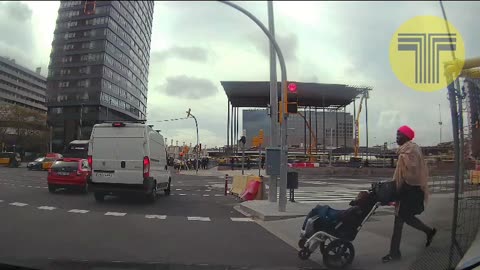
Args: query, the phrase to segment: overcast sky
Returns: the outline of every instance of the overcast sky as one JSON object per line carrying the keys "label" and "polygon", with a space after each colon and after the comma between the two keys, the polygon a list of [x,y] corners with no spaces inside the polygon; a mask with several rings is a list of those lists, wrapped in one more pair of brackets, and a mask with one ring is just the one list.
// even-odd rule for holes
{"label": "overcast sky", "polygon": [[[368,105],[370,145],[395,141],[395,130],[402,124],[410,125],[417,133],[416,141],[425,146],[439,143],[439,104],[441,104],[443,127],[443,141],[450,140],[452,136],[450,116],[446,90],[430,93],[421,93],[408,88],[398,81],[390,67],[388,52],[391,38],[399,26],[410,18],[420,15],[442,15],[438,1],[424,2],[274,2],[277,39],[285,55],[289,79],[294,81],[364,85],[373,87]],[[155,6],[151,52],[148,103],[148,121],[154,121],[186,116],[185,111],[190,108],[199,121],[201,143],[208,146],[220,146],[226,144],[227,99],[220,82],[226,80],[269,81],[268,41],[259,28],[245,16],[232,8],[217,2],[156,2]],[[42,73],[46,76],[59,2],[6,2],[0,3],[0,51],[2,55],[16,58],[18,63],[34,68],[42,66]],[[467,57],[480,56],[480,37],[478,33],[480,2],[444,2],[449,21],[460,31],[464,40]],[[165,137],[183,142],[195,142],[195,132],[193,119],[184,121],[156,123],[156,128],[161,129]],[[241,5],[267,24],[267,2],[237,2]],[[365,143],[365,122],[363,116],[360,128],[361,145]],[[352,112],[352,106],[346,110]]]}

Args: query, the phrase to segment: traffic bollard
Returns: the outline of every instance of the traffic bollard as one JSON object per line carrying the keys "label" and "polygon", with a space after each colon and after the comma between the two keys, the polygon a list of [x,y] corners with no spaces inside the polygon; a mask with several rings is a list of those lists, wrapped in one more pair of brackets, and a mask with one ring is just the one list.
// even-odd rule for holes
{"label": "traffic bollard", "polygon": [[225,177],[225,188],[224,195],[227,196],[228,186],[228,174],[226,174]]}

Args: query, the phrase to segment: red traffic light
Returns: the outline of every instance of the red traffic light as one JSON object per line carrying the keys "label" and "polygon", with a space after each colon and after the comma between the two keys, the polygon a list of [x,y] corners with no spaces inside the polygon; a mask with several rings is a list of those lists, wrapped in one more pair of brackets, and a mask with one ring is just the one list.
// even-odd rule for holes
{"label": "red traffic light", "polygon": [[298,92],[297,91],[297,85],[294,83],[290,83],[289,82],[288,87],[289,92],[294,93]]}

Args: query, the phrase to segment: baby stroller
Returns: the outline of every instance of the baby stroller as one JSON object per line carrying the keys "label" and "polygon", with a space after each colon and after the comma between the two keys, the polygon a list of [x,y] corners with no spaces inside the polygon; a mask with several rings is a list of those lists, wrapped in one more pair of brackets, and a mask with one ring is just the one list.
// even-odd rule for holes
{"label": "baby stroller", "polygon": [[[300,249],[298,256],[303,260],[307,260],[318,247],[323,256],[323,261],[326,267],[337,269],[344,268],[352,263],[355,255],[355,251],[352,242],[366,221],[374,214],[378,207],[386,205],[395,200],[396,189],[395,182],[391,181],[373,183],[368,191],[368,195],[362,203],[362,207],[353,207],[345,211],[340,211],[345,214],[339,219],[332,219],[327,216],[317,216],[310,218],[306,221],[305,231],[302,233],[301,238],[298,244]],[[351,201],[350,205],[355,205],[355,201]]]}

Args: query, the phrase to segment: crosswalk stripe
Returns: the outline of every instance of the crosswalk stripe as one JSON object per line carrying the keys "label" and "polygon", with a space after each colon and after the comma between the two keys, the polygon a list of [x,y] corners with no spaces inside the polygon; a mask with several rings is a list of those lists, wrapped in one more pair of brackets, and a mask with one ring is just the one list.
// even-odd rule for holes
{"label": "crosswalk stripe", "polygon": [[209,197],[211,195],[207,194],[204,194],[203,197]]}
{"label": "crosswalk stripe", "polygon": [[103,215],[110,216],[124,216],[128,213],[114,212],[107,212]]}
{"label": "crosswalk stripe", "polygon": [[14,203],[9,203],[11,204],[9,205],[22,207],[27,205],[29,204],[18,202],[12,202]]}
{"label": "crosswalk stripe", "polygon": [[167,216],[165,215],[145,215],[145,218],[150,219],[159,219],[163,220],[166,219]]}
{"label": "crosswalk stripe", "polygon": [[52,210],[56,209],[56,207],[48,206],[42,206],[38,207],[38,209],[45,210]]}
{"label": "crosswalk stripe", "polygon": [[192,221],[211,221],[209,217],[187,217],[187,220]]}
{"label": "crosswalk stripe", "polygon": [[89,210],[77,209],[72,209],[67,212],[73,213],[77,213],[84,214],[88,212],[89,212]]}
{"label": "crosswalk stripe", "polygon": [[253,219],[249,218],[244,218],[246,217],[241,218],[237,218],[233,217],[229,219],[233,220],[231,221],[238,222],[253,222]]}
{"label": "crosswalk stripe", "polygon": [[181,196],[186,196],[188,194],[177,194]]}

